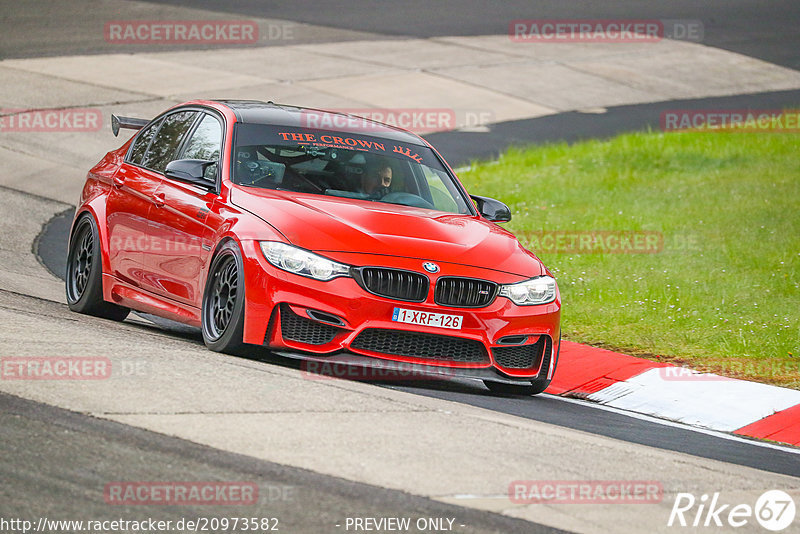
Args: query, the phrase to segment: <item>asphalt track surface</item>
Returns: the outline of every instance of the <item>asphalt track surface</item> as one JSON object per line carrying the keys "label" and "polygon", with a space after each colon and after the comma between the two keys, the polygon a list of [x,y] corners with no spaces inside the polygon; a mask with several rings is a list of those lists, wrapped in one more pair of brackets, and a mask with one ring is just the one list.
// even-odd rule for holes
{"label": "asphalt track surface", "polygon": [[279,0],[230,0],[222,3],[217,0],[150,0],[156,4],[182,6],[247,16],[282,19],[354,31],[367,32],[389,37],[423,37],[507,34],[510,21],[518,19],[681,19],[701,20],[704,28],[703,43],[796,69],[800,68],[800,3],[793,0],[676,0],[664,1],[654,0],[636,1],[608,0],[601,2],[589,0],[505,0],[497,3],[480,0],[423,0],[380,2],[368,0],[295,0],[290,2]]}
{"label": "asphalt track surface", "polygon": [[[228,2],[168,0],[154,3],[187,6],[238,15],[275,18],[361,31],[387,36],[479,35],[506,32],[508,21],[517,18],[621,18],[701,19],[705,28],[704,42],[792,67],[798,67],[797,52],[800,46],[800,3],[792,2],[659,2],[606,2],[601,6],[592,3],[524,2],[487,3],[474,1],[381,3],[381,9],[369,9],[366,2],[350,1],[344,13],[341,2],[263,2],[236,0]],[[391,385],[413,393],[451,400],[624,440],[800,477],[800,455],[777,450],[601,410],[588,404],[569,403],[552,397],[524,398],[501,398],[490,396],[480,384],[459,383]],[[614,107],[599,113],[570,112],[533,119],[494,124],[488,132],[445,132],[426,136],[453,165],[462,165],[475,158],[492,157],[509,145],[567,141],[610,136],[623,132],[659,128],[659,114],[666,109],[719,108],[781,108],[800,104],[800,90]],[[51,220],[33,247],[43,262],[56,276],[63,277],[70,212],[66,212]],[[160,320],[161,326],[177,335],[196,335],[192,329]]]}
{"label": "asphalt track surface", "polygon": [[[377,384],[411,393],[457,402],[551,424],[631,442],[779,473],[800,477],[800,450],[793,452],[764,447],[744,439],[727,439],[720,433],[705,434],[687,427],[666,425],[649,418],[641,418],[602,409],[588,402],[572,402],[548,395],[533,397],[499,397],[491,395],[480,381],[452,380],[437,382],[427,380],[418,382]],[[53,218],[45,227],[36,244],[37,254],[43,264],[54,274],[62,278],[65,271],[66,243],[74,210],[68,210]],[[200,330],[149,315],[143,315],[174,335],[201,341]],[[253,347],[254,357],[279,365],[300,368],[297,362],[271,356],[259,347]]]}
{"label": "asphalt track surface", "polygon": [[[144,0],[150,4],[161,6],[177,6],[225,14],[298,22],[383,38],[492,35],[507,34],[510,21],[521,19],[620,19],[699,20],[703,26],[702,44],[735,52],[794,69],[800,69],[800,4],[793,0],[699,0],[641,1],[611,0],[596,2],[589,0],[505,0],[501,2],[488,2],[481,0],[410,0],[390,2],[376,2],[372,0],[231,0]],[[83,7],[66,2],[0,0],[0,22],[9,23],[0,37],[0,57],[12,58],[100,53],[119,50],[106,42],[89,40],[108,18],[133,18],[122,13],[104,12],[98,4],[88,3]],[[342,34],[321,30],[316,35],[301,38],[318,42],[342,39]],[[258,45],[282,45],[286,42],[274,41]],[[76,9],[83,11],[76,17]],[[166,47],[175,50],[181,46]]]}
{"label": "asphalt track surface", "polygon": [[[321,525],[341,520],[343,509],[353,516],[454,516],[476,532],[559,532],[554,529],[497,515],[450,506],[399,492],[356,483],[212,449],[177,439],[0,394],[0,412],[4,436],[0,446],[0,495],[4,509],[22,513],[68,517],[80,508],[86,517],[106,518],[109,508],[91,492],[117,472],[120,479],[187,478],[187,474],[221,480],[252,479],[262,486],[292,487],[300,499],[271,501],[264,515],[280,515],[290,531],[316,531]],[[800,3],[743,1],[603,2],[451,2],[382,2],[379,9],[366,2],[265,2],[234,0],[220,4],[210,1],[169,0],[162,3],[251,16],[268,17],[373,33],[384,37],[505,34],[509,20],[520,18],[644,18],[701,19],[705,28],[704,43],[759,58],[792,68],[800,68]],[[491,396],[480,384],[463,381],[456,383],[413,383],[384,385],[416,394],[458,402],[632,442],[800,477],[800,455],[617,413],[545,395],[533,398],[500,398]],[[492,157],[509,145],[577,140],[657,127],[660,110],[680,108],[672,102],[610,108],[601,114],[571,113],[492,125],[488,132],[449,132],[427,136],[453,165],[462,165],[474,158]],[[46,266],[63,277],[67,230],[72,214],[67,211],[50,221],[33,247]],[[764,108],[791,107],[800,103],[798,90],[681,102],[685,109],[704,107]],[[225,512],[185,509],[170,510],[167,517],[162,506],[156,512],[166,519],[187,515],[221,516]],[[194,330],[162,322],[162,327],[175,336],[197,339]],[[62,54],[103,52],[102,48],[76,50],[57,42],[49,43]],[[3,57],[25,57],[43,54],[21,49],[3,49]],[[313,514],[298,502],[315,502]],[[58,3],[49,16],[58,21]],[[142,517],[147,508],[139,507],[134,515]],[[277,359],[275,365],[295,365]],[[46,45],[51,36],[41,35]]]}
{"label": "asphalt track surface", "polygon": [[[500,515],[450,505],[401,492],[349,481],[222,451],[179,439],[84,415],[0,393],[0,425],[3,429],[3,438],[0,442],[0,516],[24,518],[36,523],[38,517],[98,521],[118,519],[139,520],[149,517],[175,523],[183,518],[231,518],[246,512],[247,517],[278,518],[278,532],[328,532],[342,530],[346,517],[378,517],[453,518],[458,532],[513,533],[559,533],[564,531]],[[243,512],[237,506],[108,506],[103,495],[105,484],[115,480],[174,480],[233,481],[256,484],[260,501]]]}

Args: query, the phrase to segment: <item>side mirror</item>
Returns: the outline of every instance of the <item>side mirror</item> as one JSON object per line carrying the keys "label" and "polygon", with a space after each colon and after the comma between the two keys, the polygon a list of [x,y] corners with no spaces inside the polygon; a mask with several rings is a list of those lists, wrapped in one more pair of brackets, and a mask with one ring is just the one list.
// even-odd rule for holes
{"label": "side mirror", "polygon": [[165,175],[170,178],[208,189],[214,189],[215,183],[205,178],[205,172],[208,167],[217,163],[216,161],[193,159],[182,159],[169,162],[165,169]]}
{"label": "side mirror", "polygon": [[502,222],[507,222],[511,220],[511,213],[509,207],[503,203],[493,198],[471,195],[471,197],[476,204],[479,212],[483,217],[490,221],[499,223]]}

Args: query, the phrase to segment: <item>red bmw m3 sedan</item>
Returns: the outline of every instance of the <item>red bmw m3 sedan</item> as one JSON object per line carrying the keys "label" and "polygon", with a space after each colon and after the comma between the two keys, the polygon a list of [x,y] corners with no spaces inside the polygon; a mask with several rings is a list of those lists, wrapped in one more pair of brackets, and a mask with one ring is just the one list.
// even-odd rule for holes
{"label": "red bmw m3 sedan", "polygon": [[509,208],[495,199],[469,195],[445,161],[425,140],[410,132],[349,115],[258,101],[187,101],[150,120],[112,116],[112,129],[137,129],[135,135],[89,170],[71,229],[65,288],[71,310],[122,321],[132,309],[200,327],[206,346],[215,351],[238,354],[257,344],[285,357],[363,365],[401,364],[431,375],[480,379],[498,394],[536,394],[545,390],[555,373],[560,345],[560,294],[555,280],[540,260],[497,224],[511,219]]}

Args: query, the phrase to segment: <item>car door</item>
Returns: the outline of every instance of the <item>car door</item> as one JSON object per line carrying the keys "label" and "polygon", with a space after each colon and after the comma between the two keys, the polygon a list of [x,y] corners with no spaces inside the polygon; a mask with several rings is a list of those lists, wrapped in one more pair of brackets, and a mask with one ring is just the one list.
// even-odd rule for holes
{"label": "car door", "polygon": [[[146,268],[151,272],[155,291],[165,297],[197,307],[201,305],[203,289],[202,270],[211,253],[213,228],[220,218],[211,210],[217,197],[216,193],[218,169],[219,163],[208,167],[205,172],[210,186],[206,188],[165,177],[155,195],[164,199],[164,204],[151,211],[151,237],[153,252],[146,257]],[[193,129],[175,159],[199,159],[219,162],[223,135],[223,125],[219,118],[209,113],[201,113]]]}
{"label": "car door", "polygon": [[[137,180],[148,183],[147,196],[149,203],[146,213],[146,220],[144,226],[144,239],[137,243],[138,257],[140,261],[139,269],[135,273],[136,284],[149,291],[153,291],[157,286],[157,280],[149,267],[148,257],[153,254],[157,254],[159,245],[153,238],[153,215],[164,203],[163,195],[158,192],[163,180],[163,173],[167,163],[174,158],[186,137],[198,115],[197,110],[180,109],[166,114],[160,123],[138,165],[130,172]],[[130,163],[134,164],[133,157]]]}
{"label": "car door", "polygon": [[143,254],[147,247],[148,219],[154,196],[161,182],[161,175],[140,167],[151,143],[163,120],[157,120],[144,128],[137,135],[123,163],[112,178],[112,184],[107,198],[106,211],[106,226],[108,233],[108,247],[111,275],[141,287],[143,279]]}

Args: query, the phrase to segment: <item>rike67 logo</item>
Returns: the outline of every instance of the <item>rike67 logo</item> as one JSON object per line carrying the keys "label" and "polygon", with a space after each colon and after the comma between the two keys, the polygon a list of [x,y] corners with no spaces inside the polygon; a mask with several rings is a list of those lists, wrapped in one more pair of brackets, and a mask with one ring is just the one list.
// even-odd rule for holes
{"label": "rike67 logo", "polygon": [[716,492],[712,495],[704,494],[697,498],[692,493],[678,493],[666,526],[695,527],[720,527],[727,526],[738,528],[750,523],[753,519],[765,529],[775,532],[782,531],[792,525],[796,514],[796,507],[793,498],[785,492],[780,490],[769,490],[764,493],[756,500],[755,505],[726,503],[720,499],[720,493]]}

